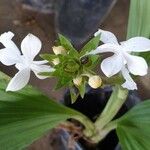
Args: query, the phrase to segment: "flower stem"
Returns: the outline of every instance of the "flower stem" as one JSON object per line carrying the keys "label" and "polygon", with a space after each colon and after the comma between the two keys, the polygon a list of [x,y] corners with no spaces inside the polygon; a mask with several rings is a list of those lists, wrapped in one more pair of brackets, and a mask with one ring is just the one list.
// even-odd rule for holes
{"label": "flower stem", "polygon": [[98,141],[99,141],[105,137],[109,132],[117,127],[117,123],[116,121],[112,121],[111,123],[111,121],[115,116],[118,112],[126,100],[128,94],[128,90],[122,88],[121,86],[117,85],[116,85],[113,90],[113,92],[105,107],[103,111],[96,121],[95,124],[96,129],[99,134],[99,136],[95,137],[93,137],[93,140]]}
{"label": "flower stem", "polygon": [[84,134],[86,137],[90,137],[94,135],[95,135],[96,130],[95,129],[95,124],[87,117],[81,114],[80,113],[80,117],[78,116],[73,116],[73,118],[77,120],[83,124],[85,128],[84,130]]}

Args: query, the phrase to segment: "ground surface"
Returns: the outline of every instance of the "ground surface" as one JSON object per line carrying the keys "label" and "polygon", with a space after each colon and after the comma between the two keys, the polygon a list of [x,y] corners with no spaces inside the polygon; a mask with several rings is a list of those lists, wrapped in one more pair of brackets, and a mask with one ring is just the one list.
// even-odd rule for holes
{"label": "ground surface", "polygon": [[[45,15],[22,9],[21,5],[19,5],[15,0],[9,1],[11,0],[0,0],[0,33],[2,33],[6,31],[12,31],[17,34],[16,35],[15,42],[16,40],[19,44],[23,38],[24,37],[30,32],[36,35],[41,39],[44,44],[42,50],[42,52],[47,52],[51,51],[51,47],[53,46],[54,41],[56,37],[55,35],[54,20],[54,15]],[[118,0],[117,4],[115,6],[107,18],[104,22],[100,27],[104,29],[109,30],[113,32],[118,36],[119,40],[124,40],[126,35],[127,23],[129,4],[129,0]],[[36,86],[42,90],[47,94],[51,95],[57,99],[61,99],[63,94],[64,90],[56,91],[51,91],[52,87],[55,83],[55,80],[43,80],[42,82],[37,79],[32,77],[31,81],[31,84]],[[49,142],[50,138],[48,134],[47,136],[36,142],[28,149],[33,150],[50,150],[52,149]],[[149,88],[144,87],[142,83],[141,87],[142,85],[145,89],[141,92],[141,96],[144,95],[144,97],[150,97],[150,94],[146,91],[150,91],[149,90],[150,81],[146,79],[149,77],[144,77],[147,81],[145,85]],[[9,67],[9,70],[5,68],[1,65],[0,68],[8,74],[12,76],[14,75],[15,71],[13,68]]]}

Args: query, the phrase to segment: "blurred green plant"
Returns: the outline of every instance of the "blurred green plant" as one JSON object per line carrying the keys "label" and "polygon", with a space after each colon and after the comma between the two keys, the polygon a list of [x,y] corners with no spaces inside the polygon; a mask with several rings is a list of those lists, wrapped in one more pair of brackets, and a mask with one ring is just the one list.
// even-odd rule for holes
{"label": "blurred green plant", "polygon": [[[127,39],[137,36],[142,36],[148,38],[150,38],[150,0],[130,0],[130,6],[129,17],[128,24]],[[149,65],[150,63],[150,57],[149,52],[146,52],[142,53],[136,54],[142,56],[146,60]]]}
{"label": "blurred green plant", "polygon": [[119,139],[120,142],[123,149],[124,150],[149,150],[150,146],[150,141],[149,143],[150,137],[150,100],[148,100],[146,101],[141,103],[136,106],[125,115],[118,120],[117,127],[117,132]]}

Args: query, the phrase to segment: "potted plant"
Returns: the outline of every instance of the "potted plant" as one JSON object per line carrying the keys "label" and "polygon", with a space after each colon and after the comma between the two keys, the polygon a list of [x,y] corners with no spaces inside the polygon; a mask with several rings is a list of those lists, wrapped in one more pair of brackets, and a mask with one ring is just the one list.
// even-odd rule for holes
{"label": "potted plant", "polygon": [[[128,31],[128,36],[127,41],[119,42],[113,33],[100,29],[95,33],[93,38],[78,52],[67,38],[60,34],[58,35],[58,39],[55,46],[52,48],[54,53],[52,54],[49,53],[40,55],[43,60],[39,61],[34,60],[35,56],[39,53],[42,45],[40,39],[30,33],[24,38],[21,44],[21,52],[13,41],[14,34],[10,31],[2,34],[0,37],[0,42],[5,46],[0,51],[0,60],[3,64],[9,66],[14,65],[19,70],[12,79],[3,73],[0,73],[0,123],[0,148],[3,150],[20,150],[25,148],[34,141],[43,135],[51,129],[54,129],[54,134],[61,136],[61,141],[63,141],[64,149],[108,149],[107,145],[110,144],[109,149],[116,150],[120,149],[127,150],[149,150],[150,128],[150,100],[142,102],[134,106],[140,100],[135,96],[135,92],[138,88],[135,81],[139,76],[143,76],[147,74],[149,61],[148,55],[150,50],[149,30],[149,26],[144,25],[149,21],[148,10],[150,3],[148,0],[143,1],[133,0],[131,4]],[[29,81],[31,70],[40,79],[57,77],[58,81],[55,90],[64,87],[69,87],[69,94],[64,97],[66,105],[60,104],[46,96],[36,89],[31,86],[26,86]],[[140,20],[131,14],[136,10],[138,4],[141,15],[146,14],[145,18],[140,18],[145,23],[142,27],[141,24],[135,24],[135,22]],[[112,55],[102,60],[100,54],[111,51]],[[102,69],[103,75],[97,73],[94,68],[98,65]],[[109,142],[113,140],[113,144]]]}

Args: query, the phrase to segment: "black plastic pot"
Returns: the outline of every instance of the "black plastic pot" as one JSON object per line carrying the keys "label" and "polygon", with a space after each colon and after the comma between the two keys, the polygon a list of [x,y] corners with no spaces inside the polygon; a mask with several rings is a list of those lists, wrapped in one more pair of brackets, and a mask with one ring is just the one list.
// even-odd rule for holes
{"label": "black plastic pot", "polygon": [[[77,101],[73,104],[71,104],[70,94],[69,91],[67,91],[64,97],[64,104],[69,107],[72,108],[73,108],[81,112],[87,116],[92,120],[94,121],[97,115],[101,113],[105,106],[112,92],[112,88],[110,87],[106,87],[108,88],[100,89],[91,89],[90,87],[85,95],[84,99],[83,99],[80,97],[78,97]],[[82,138],[79,142],[81,145],[82,149],[89,150],[121,150],[121,149],[118,143],[118,139],[116,134],[115,131],[112,131],[112,132],[108,134],[106,138],[97,145],[93,147],[89,147],[89,146]],[[140,102],[140,100],[136,91],[130,91],[126,102],[122,107],[118,113],[115,117],[115,118],[119,118],[120,117],[124,114],[131,108],[136,104]]]}
{"label": "black plastic pot", "polygon": [[111,9],[114,5],[117,0],[61,0],[61,2],[58,2],[57,6],[56,21],[57,32],[60,33],[61,33],[70,39],[76,47],[79,45],[80,45],[87,41],[91,36],[98,28],[99,26],[110,11]]}

